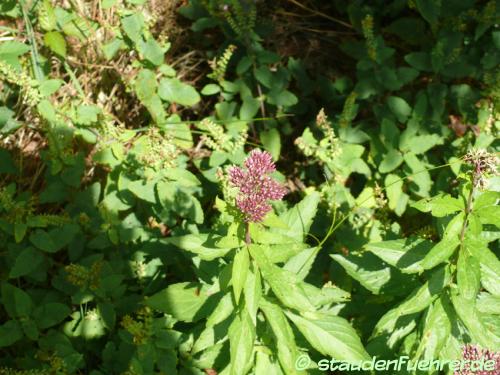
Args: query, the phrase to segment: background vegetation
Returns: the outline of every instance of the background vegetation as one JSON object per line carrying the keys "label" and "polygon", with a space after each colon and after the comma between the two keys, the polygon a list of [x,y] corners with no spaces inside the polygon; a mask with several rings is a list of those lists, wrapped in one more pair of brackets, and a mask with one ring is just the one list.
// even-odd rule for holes
{"label": "background vegetation", "polygon": [[[0,374],[270,374],[321,373],[314,364],[323,357],[357,361],[370,358],[461,359],[465,343],[493,352],[500,350],[499,178],[497,174],[500,95],[500,1],[448,0],[261,1],[245,0],[1,0],[0,9]],[[245,243],[245,227],[226,173],[229,165],[240,165],[255,147],[271,153],[278,171],[272,175],[289,189],[283,201],[273,201],[273,212],[261,223],[250,223],[251,244]],[[296,362],[306,355],[306,368],[296,369]]]}

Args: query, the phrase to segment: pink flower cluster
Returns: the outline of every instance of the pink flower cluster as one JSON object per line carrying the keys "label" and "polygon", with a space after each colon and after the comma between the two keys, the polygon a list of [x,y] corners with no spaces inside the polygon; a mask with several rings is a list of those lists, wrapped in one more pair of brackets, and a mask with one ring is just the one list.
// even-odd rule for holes
{"label": "pink flower cluster", "polygon": [[272,208],[268,200],[281,200],[287,192],[286,188],[268,175],[276,170],[272,157],[269,153],[258,150],[253,150],[244,162],[245,169],[238,167],[232,167],[229,171],[230,182],[239,189],[239,193],[236,199],[236,203],[241,212],[245,215],[245,221],[250,222],[261,222],[265,216]]}
{"label": "pink flower cluster", "polygon": [[[463,360],[465,360],[465,365],[463,369],[454,371],[454,375],[500,375],[500,353],[491,351],[487,349],[481,349],[472,345],[468,344],[463,347],[462,354]],[[485,363],[488,361],[494,361],[495,364],[492,370],[481,369],[477,370],[478,369],[471,368],[471,362],[481,363]]]}

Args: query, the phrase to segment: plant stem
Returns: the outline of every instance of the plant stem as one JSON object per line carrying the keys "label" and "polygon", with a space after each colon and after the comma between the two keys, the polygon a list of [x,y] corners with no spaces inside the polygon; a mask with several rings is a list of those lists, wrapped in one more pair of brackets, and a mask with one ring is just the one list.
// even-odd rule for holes
{"label": "plant stem", "polygon": [[251,240],[249,228],[249,222],[246,222],[245,225],[245,242],[248,246],[249,245],[251,244]]}
{"label": "plant stem", "polygon": [[477,179],[480,173],[481,172],[476,169],[472,175],[471,184],[471,190],[470,190],[465,209],[465,212],[464,223],[463,223],[460,235],[460,241],[463,245],[463,242],[468,224],[468,219],[471,212],[472,211],[473,199],[474,194],[477,183]]}

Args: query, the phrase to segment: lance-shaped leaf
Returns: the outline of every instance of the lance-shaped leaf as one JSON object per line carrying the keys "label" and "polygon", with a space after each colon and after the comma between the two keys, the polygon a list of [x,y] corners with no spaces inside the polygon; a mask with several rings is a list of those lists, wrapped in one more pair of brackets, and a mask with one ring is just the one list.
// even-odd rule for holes
{"label": "lance-shaped leaf", "polygon": [[183,250],[196,254],[200,259],[209,261],[223,256],[231,250],[230,248],[220,248],[216,246],[217,241],[221,239],[221,237],[213,236],[201,233],[199,234],[190,234],[182,236],[178,236],[165,239],[162,239],[162,243],[171,244]]}
{"label": "lance-shaped leaf", "polygon": [[346,256],[339,254],[329,255],[342,266],[350,276],[356,280],[364,287],[375,294],[383,293],[397,295],[406,295],[419,284],[413,276],[403,274],[397,269],[389,266],[377,257],[368,252],[359,253],[353,252]]}
{"label": "lance-shaped leaf", "polygon": [[444,238],[437,244],[432,248],[422,261],[421,265],[425,270],[433,268],[443,262],[449,259],[456,249],[460,243],[458,237],[453,237],[451,238]]}
{"label": "lance-shaped leaf", "polygon": [[500,298],[500,262],[497,257],[492,251],[488,249],[487,244],[484,240],[470,237],[466,237],[464,246],[470,246],[470,247],[474,255],[479,259],[481,274],[481,284],[487,291]]}
{"label": "lance-shaped leaf", "polygon": [[408,297],[397,307],[388,311],[379,321],[374,328],[371,338],[372,346],[385,346],[390,349],[394,349],[399,342],[416,327],[416,319],[419,313],[427,308],[440,294],[444,287],[450,283],[451,277],[449,270],[446,268],[440,268],[433,273],[429,281],[420,287],[414,290],[412,294]]}
{"label": "lance-shaped leaf", "polygon": [[250,369],[252,365],[252,362],[254,343],[256,333],[255,328],[249,315],[246,309],[242,309],[236,317],[230,327],[228,332],[230,344],[230,355],[231,359],[230,370],[230,375],[245,375]]}
{"label": "lance-shaped leaf", "polygon": [[148,306],[154,309],[170,314],[180,321],[189,322],[194,322],[204,318],[212,312],[221,296],[218,294],[213,294],[207,286],[195,283],[184,282],[184,283],[173,284],[150,297],[146,299],[144,303]]}
{"label": "lance-shaped leaf", "polygon": [[370,356],[365,350],[356,332],[346,320],[337,316],[322,314],[315,314],[310,318],[303,317],[286,311],[287,316],[295,325],[311,345],[322,354],[335,359],[350,361],[370,360]]}
{"label": "lance-shaped leaf", "polygon": [[453,311],[450,301],[443,295],[432,304],[428,309],[420,342],[415,354],[415,358],[421,358],[426,360],[436,359],[441,349],[445,344],[447,339],[451,332],[451,323],[449,314]]}
{"label": "lance-shaped leaf", "polygon": [[451,293],[451,298],[457,314],[467,329],[468,333],[471,337],[473,342],[477,343],[483,347],[497,349],[500,345],[500,337],[498,337],[488,330],[478,313],[474,303],[473,304],[456,291]]}
{"label": "lance-shaped leaf", "polygon": [[248,247],[252,257],[256,262],[261,271],[263,277],[269,285],[276,296],[285,306],[300,311],[314,311],[315,309],[303,288],[303,282],[293,273],[283,269],[273,264],[267,259],[262,250],[262,246],[256,245],[252,245]]}
{"label": "lance-shaped leaf", "polygon": [[235,298],[236,304],[238,304],[240,297],[242,291],[245,285],[250,263],[249,255],[246,247],[242,247],[236,254],[234,258],[232,270],[232,277],[231,279],[233,287],[233,291]]}
{"label": "lance-shaped leaf", "polygon": [[431,241],[417,238],[410,238],[406,239],[393,240],[366,244],[365,248],[373,253],[387,263],[399,269],[404,273],[418,273],[424,270],[421,265],[421,262],[432,247],[433,245]]}
{"label": "lance-shaped leaf", "polygon": [[276,346],[278,354],[278,358],[282,367],[286,374],[292,375],[297,374],[297,370],[295,368],[295,364],[299,354],[298,350],[295,343],[295,339],[291,328],[282,310],[279,306],[261,298],[260,307],[264,313],[266,320],[271,327],[276,341]]}
{"label": "lance-shaped leaf", "polygon": [[288,229],[284,230],[280,230],[276,229],[276,232],[285,234],[299,241],[302,241],[308,232],[313,220],[316,215],[317,209],[320,199],[320,194],[317,192],[313,192],[305,197],[302,201],[297,204],[279,218],[288,225]]}
{"label": "lance-shaped leaf", "polygon": [[460,252],[457,264],[457,281],[458,289],[462,297],[474,304],[480,287],[480,268],[479,261],[470,254],[474,249],[470,249],[465,245]]}

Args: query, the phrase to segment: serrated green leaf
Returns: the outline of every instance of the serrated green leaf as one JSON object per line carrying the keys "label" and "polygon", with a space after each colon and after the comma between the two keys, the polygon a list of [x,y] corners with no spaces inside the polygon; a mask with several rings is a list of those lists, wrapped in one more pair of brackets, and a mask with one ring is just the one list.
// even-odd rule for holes
{"label": "serrated green leaf", "polygon": [[286,374],[298,374],[295,365],[299,353],[292,330],[282,310],[279,306],[264,299],[262,299],[260,303],[260,307],[264,313],[267,322],[270,326],[273,332],[276,344],[278,358],[282,367]]}
{"label": "serrated green leaf", "polygon": [[276,232],[284,234],[301,242],[308,232],[314,218],[316,214],[318,205],[320,200],[320,194],[317,192],[313,192],[305,197],[302,201],[297,204],[280,217],[281,220],[288,225],[288,230],[276,230]]}
{"label": "serrated green leaf", "polygon": [[480,288],[480,265],[478,260],[472,255],[475,250],[468,247],[469,246],[464,246],[460,251],[457,264],[457,283],[458,289],[462,297],[474,303]]}
{"label": "serrated green leaf", "polygon": [[233,263],[232,272],[232,277],[231,279],[233,287],[233,291],[235,298],[236,304],[238,304],[239,300],[245,284],[250,264],[250,260],[248,252],[245,246],[236,253]]}
{"label": "serrated green leaf", "polygon": [[54,31],[50,31],[52,32],[47,32],[44,36],[44,41],[45,45],[51,49],[55,53],[61,57],[66,58],[67,49],[66,40],[60,32]]}
{"label": "serrated green leaf", "polygon": [[211,295],[217,297],[211,293],[209,288],[200,284],[194,283],[184,282],[171,285],[161,291],[146,299],[143,303],[152,308],[169,314],[178,320],[185,322],[194,322],[204,318],[215,308],[215,299]]}
{"label": "serrated green leaf", "polygon": [[295,325],[313,347],[321,353],[337,360],[356,361],[369,360],[370,356],[365,350],[356,332],[345,319],[335,316],[318,313],[315,317],[305,318],[287,311],[286,315]]}
{"label": "serrated green leaf", "polygon": [[236,317],[230,327],[228,333],[230,344],[230,354],[231,358],[229,374],[232,375],[244,375],[248,373],[252,365],[253,350],[255,337],[256,334],[255,329],[249,315],[246,310],[242,310]]}
{"label": "serrated green leaf", "polygon": [[274,265],[268,260],[263,251],[263,247],[258,245],[250,245],[249,250],[252,257],[257,263],[261,271],[263,278],[270,286],[273,292],[276,296],[285,306],[301,311],[314,311],[315,309],[301,285],[303,284],[296,274]]}
{"label": "serrated green leaf", "polygon": [[394,240],[368,244],[364,247],[373,253],[387,263],[399,269],[404,273],[420,273],[423,269],[421,263],[433,245],[431,241],[416,238],[410,239]]}
{"label": "serrated green leaf", "polygon": [[220,248],[216,245],[217,241],[221,239],[221,237],[215,237],[208,234],[187,234],[189,235],[179,236],[163,239],[162,242],[173,245],[187,251],[194,253],[201,259],[209,261],[223,256],[231,250],[230,248]]}
{"label": "serrated green leaf", "polygon": [[453,254],[460,243],[459,239],[456,236],[451,238],[444,238],[437,244],[433,247],[421,262],[421,266],[426,270],[430,269],[438,265],[443,262],[447,261]]}
{"label": "serrated green leaf", "polygon": [[426,360],[434,360],[440,352],[451,332],[452,323],[448,315],[447,310],[449,311],[448,301],[443,297],[437,299],[428,309],[425,321],[425,325],[421,336],[422,338],[416,351],[415,358],[420,358]]}
{"label": "serrated green leaf", "polygon": [[468,333],[471,337],[473,342],[477,343],[483,347],[488,348],[497,348],[500,344],[500,339],[486,328],[476,309],[475,304],[473,304],[456,291],[450,295],[457,314],[467,329]]}
{"label": "serrated green leaf", "polygon": [[411,205],[419,211],[426,212],[431,212],[433,216],[438,217],[443,217],[456,212],[464,209],[464,204],[462,200],[452,197],[449,194],[445,195],[438,195],[431,198],[425,198]]}

